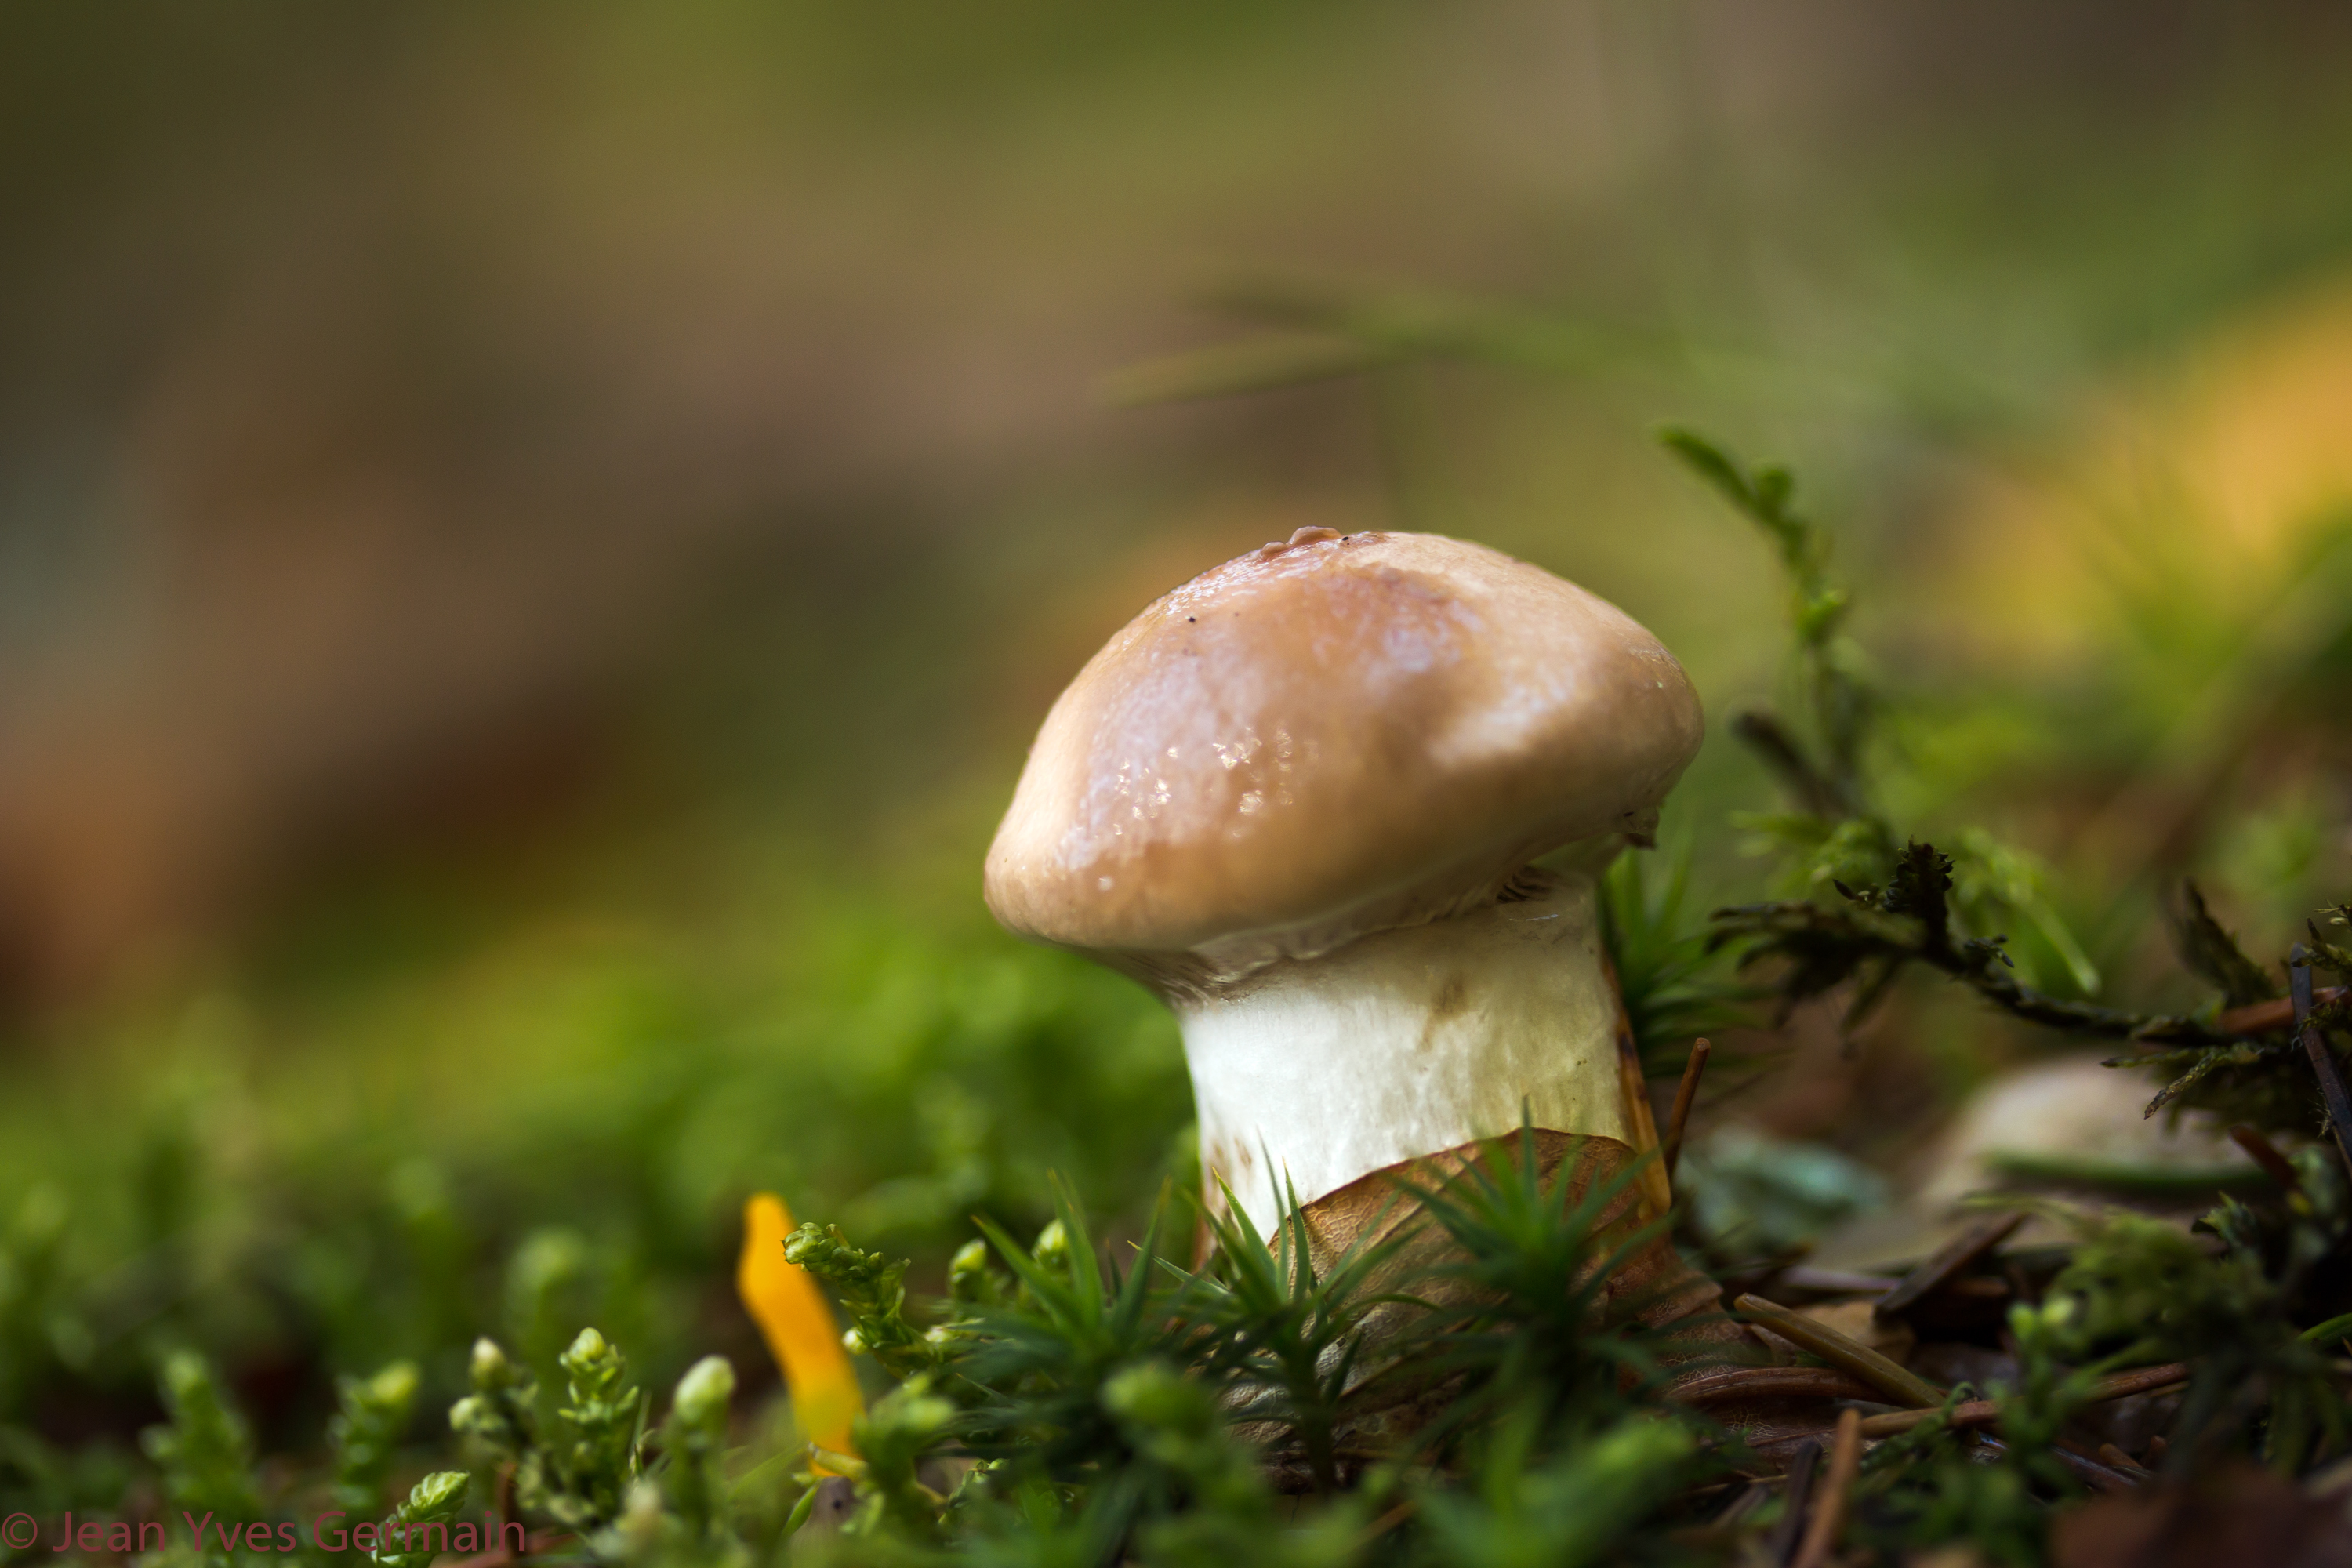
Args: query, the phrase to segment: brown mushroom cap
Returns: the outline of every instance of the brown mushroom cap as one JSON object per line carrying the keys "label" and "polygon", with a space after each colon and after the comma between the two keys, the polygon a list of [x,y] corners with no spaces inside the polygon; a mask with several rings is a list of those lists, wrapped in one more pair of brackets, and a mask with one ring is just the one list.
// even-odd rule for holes
{"label": "brown mushroom cap", "polygon": [[986,862],[985,897],[999,920],[1014,931],[1173,978],[1232,979],[1279,958],[1313,956],[1370,931],[1439,918],[1491,898],[1534,857],[1576,840],[1645,832],[1703,736],[1699,701],[1681,667],[1658,641],[1621,611],[1574,584],[1487,548],[1435,535],[1307,530],[1207,572],[1151,605],[1091,659],[1047,715]]}

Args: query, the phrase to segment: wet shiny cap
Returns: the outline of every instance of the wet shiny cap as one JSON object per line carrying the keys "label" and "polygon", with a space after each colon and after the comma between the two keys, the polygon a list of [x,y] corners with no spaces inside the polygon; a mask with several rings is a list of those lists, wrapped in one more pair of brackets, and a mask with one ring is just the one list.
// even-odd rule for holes
{"label": "wet shiny cap", "polygon": [[1683,668],[1659,642],[1622,612],[1574,584],[1486,548],[1435,535],[1305,530],[1206,573],[1153,603],[1093,658],[1052,708],[986,861],[986,901],[1005,927],[1174,984],[1218,985],[1284,958],[1313,957],[1371,931],[1441,918],[1494,898],[1532,858],[1575,841],[1644,835],[1702,737],[1701,708]]}

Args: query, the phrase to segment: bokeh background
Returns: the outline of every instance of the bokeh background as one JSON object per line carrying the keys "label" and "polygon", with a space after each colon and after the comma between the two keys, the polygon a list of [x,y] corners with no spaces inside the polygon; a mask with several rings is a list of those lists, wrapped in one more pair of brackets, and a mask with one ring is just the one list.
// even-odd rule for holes
{"label": "bokeh background", "polygon": [[[657,1380],[713,1348],[773,1390],[728,1279],[741,1197],[760,1186],[932,1269],[977,1211],[1042,1224],[1053,1170],[1116,1217],[1188,1169],[1189,1095],[1171,1026],[1133,986],[998,934],[978,901],[979,859],[1045,706],[1096,645],[1159,591],[1298,525],[1429,528],[1503,547],[1614,598],[1684,657],[1717,726],[1666,823],[1696,913],[1763,886],[1733,815],[1773,801],[1719,721],[1787,691],[1782,588],[1767,549],[1656,448],[1667,419],[1794,465],[1858,592],[1857,632],[1906,707],[1886,757],[1898,815],[1934,832],[1983,825],[2047,865],[2047,898],[2110,993],[2155,1005],[2163,894],[2187,873],[2263,954],[2352,885],[2352,15],[2333,5],[1601,0],[1164,5],[770,5],[15,6],[0,21],[0,1466],[52,1499],[103,1494],[155,1410],[155,1356],[190,1343],[217,1358],[272,1446],[313,1444],[336,1375],[412,1354],[447,1395],[472,1333],[498,1331],[541,1359],[593,1318]],[[2046,1046],[1921,985],[1854,1041],[1801,1018],[1705,1114],[1899,1184],[1972,1084]],[[2022,932],[2020,956],[2064,990],[2066,955]]]}

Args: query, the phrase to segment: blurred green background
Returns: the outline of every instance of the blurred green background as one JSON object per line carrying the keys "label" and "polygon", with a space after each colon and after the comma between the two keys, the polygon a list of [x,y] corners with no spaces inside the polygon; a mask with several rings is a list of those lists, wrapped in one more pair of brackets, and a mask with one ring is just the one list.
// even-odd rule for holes
{"label": "blurred green background", "polygon": [[[1614,598],[1683,656],[1716,721],[1782,689],[1781,587],[1765,548],[1659,454],[1649,432],[1670,418],[1795,465],[1861,595],[1857,631],[1909,704],[1889,763],[1899,816],[1933,832],[1981,823],[2051,864],[2050,895],[2117,995],[2151,967],[2159,896],[2190,872],[2260,953],[2352,886],[2352,16],[2325,4],[1880,5],[1837,0],[1093,6],[1055,0],[887,4],[11,7],[0,31],[0,1466],[124,1466],[166,1348],[215,1354],[271,1446],[311,1444],[337,1374],[418,1355],[438,1409],[473,1332],[504,1332],[541,1359],[592,1317],[660,1384],[710,1349],[774,1386],[730,1288],[740,1201],[760,1186],[932,1268],[978,1210],[1034,1228],[1054,1169],[1122,1217],[1185,1170],[1189,1095],[1171,1025],[1135,987],[997,933],[978,900],[979,859],[1045,706],[1097,644],[1156,593],[1304,523],[1432,529],[1494,543]],[[1800,1020],[1718,1118],[1840,1148],[1893,1174],[1967,1086],[2039,1043],[1920,985],[1853,1046]],[[1761,887],[1730,813],[1771,804],[1764,774],[1717,732],[1667,815],[1694,911]],[[2064,964],[2021,932],[2021,957],[2063,988]]]}

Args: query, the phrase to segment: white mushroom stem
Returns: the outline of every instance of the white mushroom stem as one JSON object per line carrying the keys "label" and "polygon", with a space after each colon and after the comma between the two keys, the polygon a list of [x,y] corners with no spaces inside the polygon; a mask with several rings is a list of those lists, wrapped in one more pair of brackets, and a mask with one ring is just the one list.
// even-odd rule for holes
{"label": "white mushroom stem", "polygon": [[[1656,1147],[1656,1135],[1640,1070],[1622,1036],[1622,1002],[1601,950],[1593,881],[1579,874],[1542,879],[1535,897],[1489,904],[1443,921],[1376,932],[1316,959],[1282,963],[1218,994],[1176,1000],[1197,1102],[1202,1159],[1211,1203],[1222,1205],[1221,1181],[1262,1233],[1270,1237],[1290,1190],[1302,1205],[1390,1165],[1517,1130],[1524,1115],[1535,1128],[1612,1138],[1639,1152]],[[1664,1173],[1653,1165],[1643,1179],[1644,1205],[1662,1214],[1667,1203]]]}

